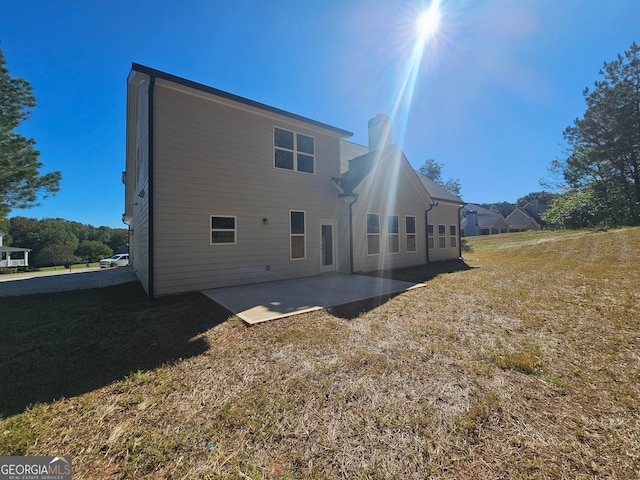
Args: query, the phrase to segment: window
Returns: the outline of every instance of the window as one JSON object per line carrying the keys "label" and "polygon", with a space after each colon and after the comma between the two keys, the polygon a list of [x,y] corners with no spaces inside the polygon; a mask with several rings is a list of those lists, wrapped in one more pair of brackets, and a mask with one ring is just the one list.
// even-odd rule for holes
{"label": "window", "polygon": [[211,244],[236,244],[236,216],[210,216],[211,228]]}
{"label": "window", "polygon": [[367,255],[378,255],[380,252],[380,235],[379,214],[367,214]]}
{"label": "window", "polygon": [[427,230],[428,248],[430,249],[434,249],[435,247],[434,232],[434,226],[433,224],[429,224],[428,226],[427,224]]}
{"label": "window", "polygon": [[280,128],[274,127],[274,166],[278,168],[297,171],[307,173],[314,173],[315,155],[315,142],[313,137]]}
{"label": "window", "polygon": [[454,225],[450,225],[450,247],[457,247],[457,227]]}
{"label": "window", "polygon": [[439,225],[438,228],[438,248],[446,248],[446,226],[444,225]]}
{"label": "window", "polygon": [[399,219],[398,215],[388,215],[387,229],[388,231],[388,253],[399,253]]}
{"label": "window", "polygon": [[290,211],[290,244],[291,260],[306,259],[305,238],[305,211]]}
{"label": "window", "polygon": [[413,216],[405,216],[406,230],[406,252],[417,252],[416,237],[416,218]]}

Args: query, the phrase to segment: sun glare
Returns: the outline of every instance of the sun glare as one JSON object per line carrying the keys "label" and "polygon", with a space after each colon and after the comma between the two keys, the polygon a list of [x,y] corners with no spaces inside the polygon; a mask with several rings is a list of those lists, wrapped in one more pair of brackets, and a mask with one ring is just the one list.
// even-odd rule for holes
{"label": "sun glare", "polygon": [[434,0],[429,7],[419,15],[416,26],[419,34],[422,39],[426,39],[434,35],[438,30],[441,18],[438,1]]}

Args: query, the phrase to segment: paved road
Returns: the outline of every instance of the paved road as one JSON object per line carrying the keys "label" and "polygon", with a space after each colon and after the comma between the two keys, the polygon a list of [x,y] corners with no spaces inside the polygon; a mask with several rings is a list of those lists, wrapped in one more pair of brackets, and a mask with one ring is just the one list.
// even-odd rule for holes
{"label": "paved road", "polygon": [[72,270],[62,270],[50,272],[31,272],[19,274],[0,275],[0,297],[23,295],[39,293],[48,293],[82,289],[97,288],[136,281],[138,281],[131,267],[119,267],[106,269],[95,268]]}

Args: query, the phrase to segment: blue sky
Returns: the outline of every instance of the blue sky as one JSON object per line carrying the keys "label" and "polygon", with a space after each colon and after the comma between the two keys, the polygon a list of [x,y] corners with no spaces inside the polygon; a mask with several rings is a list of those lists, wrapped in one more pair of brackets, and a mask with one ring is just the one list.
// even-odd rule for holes
{"label": "blue sky", "polygon": [[133,61],[354,132],[351,141],[367,144],[367,121],[381,111],[394,116],[393,136],[416,169],[429,157],[445,164],[443,176],[461,179],[463,199],[473,203],[511,201],[537,190],[551,160],[564,154],[563,129],[584,112],[583,88],[592,86],[602,65],[640,39],[640,2],[636,0],[441,0],[442,21],[439,33],[425,45],[419,68],[409,75],[416,38],[414,21],[419,11],[429,5],[430,1],[350,0],[234,1],[90,1],[0,0],[0,40],[10,74],[30,80],[38,101],[30,119],[18,127],[21,134],[36,139],[44,171],[62,171],[61,191],[34,209],[12,211],[10,216],[59,217],[90,224],[120,227],[124,192],[120,174],[124,167],[126,78]]}

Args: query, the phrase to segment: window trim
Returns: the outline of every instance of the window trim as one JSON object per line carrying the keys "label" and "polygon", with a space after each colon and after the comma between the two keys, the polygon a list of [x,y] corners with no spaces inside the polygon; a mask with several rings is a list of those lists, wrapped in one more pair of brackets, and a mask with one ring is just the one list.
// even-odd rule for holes
{"label": "window trim", "polygon": [[[392,254],[400,254],[400,239],[399,214],[387,214],[387,253]],[[391,240],[392,236],[397,238],[397,247],[398,247],[397,251],[391,251],[392,244]],[[395,217],[396,219],[395,223],[397,227],[397,232],[391,232],[391,217]]]}
{"label": "window trim", "polygon": [[[438,224],[438,247],[439,249],[443,249],[447,248],[446,245],[446,225],[444,224]],[[444,233],[441,232],[443,231]]]}
{"label": "window trim", "polygon": [[433,224],[428,224],[427,227],[427,245],[429,250],[434,250],[435,248],[435,225]]}
{"label": "window trim", "polygon": [[[308,134],[274,125],[273,130],[272,142],[273,146],[272,164],[275,169],[300,173],[310,175],[316,175],[316,137]],[[291,169],[276,166],[276,150],[291,152],[293,156],[293,166]],[[286,131],[292,133],[293,137],[293,149],[288,148],[276,145],[276,130]],[[313,141],[313,153],[311,154],[298,150],[298,135],[300,135],[311,138]],[[313,171],[310,172],[299,170],[298,157],[298,153],[312,158]]]}
{"label": "window trim", "polygon": [[[210,245],[237,245],[238,241],[238,231],[237,216],[230,215],[212,214],[209,220],[209,235]],[[213,222],[213,218],[232,218],[234,221],[234,229],[214,229],[212,224]],[[214,242],[213,239],[212,234],[214,231],[223,232],[228,232],[232,231],[234,234],[234,242]]]}
{"label": "window trim", "polygon": [[449,246],[451,248],[457,248],[458,244],[457,226],[455,225],[449,225],[449,235],[450,239]]}
{"label": "window trim", "polygon": [[[367,243],[366,241],[367,249],[367,256],[379,256],[381,251],[380,238],[380,214],[378,213],[367,212],[365,216],[365,227],[366,235]],[[373,215],[377,216],[378,222],[378,229],[377,227],[378,233],[369,233],[369,215]],[[369,236],[378,236],[378,253],[369,253]]]}
{"label": "window trim", "polygon": [[[417,220],[416,216],[412,215],[405,215],[405,224],[406,246],[405,244],[406,249],[406,253],[417,253]],[[409,232],[408,228],[407,219],[409,218],[413,218],[413,232]],[[413,236],[414,244],[414,249],[409,251],[409,238]]]}
{"label": "window trim", "polygon": [[[295,210],[291,209],[293,210],[289,210],[289,242],[290,260],[293,261],[307,260],[307,249],[306,251],[307,244],[306,239],[307,229],[306,224],[307,218],[306,211],[302,210]],[[292,213],[302,213],[304,217],[303,218],[304,223],[303,226],[304,232],[301,234],[296,234],[292,233]],[[303,246],[303,257],[293,257],[293,248],[292,241],[293,237],[302,237],[304,245]]]}

